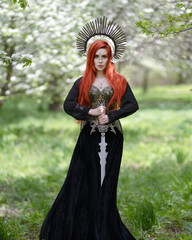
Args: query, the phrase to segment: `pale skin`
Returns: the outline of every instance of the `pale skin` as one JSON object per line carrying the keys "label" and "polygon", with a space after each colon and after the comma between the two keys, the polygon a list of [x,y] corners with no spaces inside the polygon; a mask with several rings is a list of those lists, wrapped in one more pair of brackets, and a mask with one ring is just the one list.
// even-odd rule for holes
{"label": "pale skin", "polygon": [[[93,84],[101,90],[103,89],[107,86],[109,86],[109,84],[104,73],[108,60],[107,53],[106,49],[102,48],[99,48],[95,54],[94,61],[94,65],[97,71],[95,80]],[[102,124],[107,124],[109,121],[108,115],[105,114],[106,108],[105,106],[99,106],[98,108],[92,109],[89,110],[89,114],[93,116],[98,116],[99,123]],[[102,86],[102,89],[100,89],[99,85],[100,86]]]}

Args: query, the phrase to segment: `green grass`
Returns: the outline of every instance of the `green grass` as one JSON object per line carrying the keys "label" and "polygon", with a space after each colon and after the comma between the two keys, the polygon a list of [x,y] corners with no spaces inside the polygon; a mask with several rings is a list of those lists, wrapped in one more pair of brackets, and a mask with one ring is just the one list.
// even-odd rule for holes
{"label": "green grass", "polygon": [[[189,90],[192,86],[152,87],[147,94],[143,95],[140,89],[134,90],[140,106],[140,110],[136,114],[121,120],[124,130],[124,149],[118,185],[117,202],[122,220],[137,239],[166,240],[190,240],[192,233],[192,106],[192,94]],[[0,240],[37,240],[41,224],[52,203],[60,189],[64,181],[79,132],[79,127],[74,120],[63,112],[57,113],[46,111],[46,102],[37,101],[33,98],[22,96],[9,98],[0,111]]]}

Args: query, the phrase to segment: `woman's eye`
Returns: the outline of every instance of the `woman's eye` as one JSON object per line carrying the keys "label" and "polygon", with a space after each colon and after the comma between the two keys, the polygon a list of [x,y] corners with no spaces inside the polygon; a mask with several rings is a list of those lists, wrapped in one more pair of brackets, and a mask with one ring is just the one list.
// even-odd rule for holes
{"label": "woman's eye", "polygon": [[[100,57],[103,59],[106,59],[107,57],[108,56],[104,55]],[[99,59],[99,56],[97,55],[94,56],[95,59]]]}

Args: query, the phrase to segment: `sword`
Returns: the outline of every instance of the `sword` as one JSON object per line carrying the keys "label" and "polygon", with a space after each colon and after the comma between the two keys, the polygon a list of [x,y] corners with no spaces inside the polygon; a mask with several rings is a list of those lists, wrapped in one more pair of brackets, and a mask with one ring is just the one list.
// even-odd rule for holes
{"label": "sword", "polygon": [[[106,149],[107,143],[105,141],[105,133],[108,129],[109,128],[105,126],[107,125],[100,125],[99,123],[98,128],[99,132],[101,132],[101,142],[99,144],[100,148],[100,152],[98,152],[100,158],[101,172],[101,187],[105,176],[105,170],[106,160],[108,153],[107,154]],[[105,102],[104,101],[100,101],[100,106],[105,106]]]}
{"label": "sword", "polygon": [[105,132],[101,132],[101,142],[99,143],[100,147],[100,152],[98,153],[100,158],[101,172],[101,187],[103,182],[105,175],[105,170],[106,160],[108,153],[107,151],[106,153],[106,149],[107,143],[105,141]]}
{"label": "sword", "polygon": [[[100,152],[98,152],[99,158],[100,158],[101,172],[101,187],[105,176],[105,170],[106,160],[108,153],[106,150],[107,144],[105,140],[105,132],[107,132],[109,127],[110,128],[112,129],[110,130],[116,134],[113,124],[97,124],[99,123],[95,121],[91,121],[90,124],[90,125],[92,129],[90,133],[90,136],[94,131],[95,133],[95,129],[98,128],[98,130],[101,134],[101,142],[99,144],[100,148]],[[100,102],[100,106],[104,106],[104,103],[102,102]]]}

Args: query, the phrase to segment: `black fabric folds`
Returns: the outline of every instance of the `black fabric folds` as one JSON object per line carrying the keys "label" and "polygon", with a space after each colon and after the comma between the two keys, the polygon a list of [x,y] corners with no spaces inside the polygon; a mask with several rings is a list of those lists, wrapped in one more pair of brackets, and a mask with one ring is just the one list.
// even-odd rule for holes
{"label": "black fabric folds", "polygon": [[90,109],[89,107],[83,106],[78,104],[79,88],[79,82],[81,78],[80,78],[76,80],[68,94],[65,100],[63,105],[64,111],[75,118],[75,119],[80,120],[88,120],[89,115],[88,114],[88,113]]}
{"label": "black fabric folds", "polygon": [[122,155],[123,135],[116,128],[116,134],[110,131],[106,132],[107,152],[108,152],[106,168],[106,174],[102,186],[100,184],[100,160],[98,154],[101,137],[100,133],[97,131],[90,135],[90,126],[88,123],[80,133],[72,158],[66,179],[41,228],[40,239],[53,240],[136,240],[127,229],[121,220],[116,204],[117,184]]}

